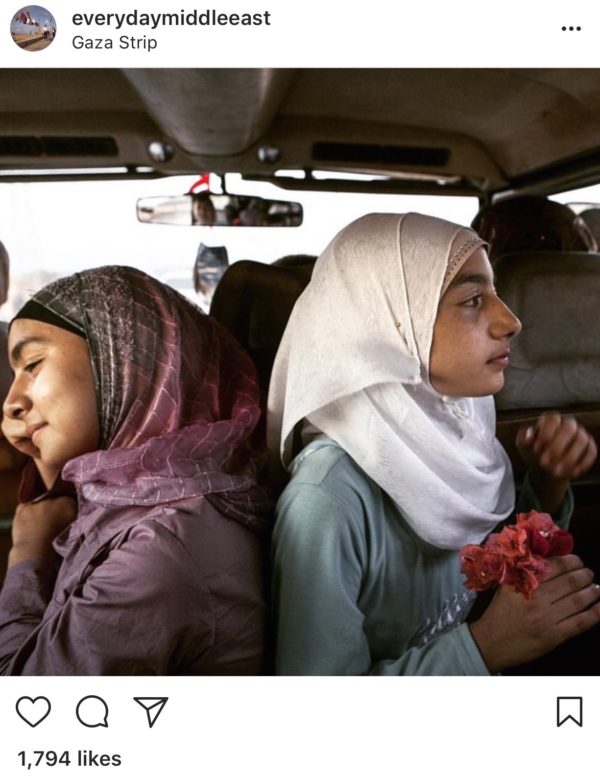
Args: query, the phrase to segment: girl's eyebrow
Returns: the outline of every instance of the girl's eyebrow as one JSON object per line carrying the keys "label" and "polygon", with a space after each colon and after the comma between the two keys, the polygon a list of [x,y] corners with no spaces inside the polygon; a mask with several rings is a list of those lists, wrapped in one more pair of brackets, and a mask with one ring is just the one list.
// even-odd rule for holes
{"label": "girl's eyebrow", "polygon": [[[458,275],[450,284],[449,288],[455,288],[461,285],[470,283],[484,285],[490,285],[490,279],[488,275],[476,273],[477,274],[463,275]],[[495,278],[492,279],[492,285],[495,281]]]}
{"label": "girl's eyebrow", "polygon": [[48,339],[40,336],[34,337],[24,337],[15,344],[11,351],[9,360],[11,364],[17,364],[21,358],[22,350],[28,345],[34,343],[47,344]]}

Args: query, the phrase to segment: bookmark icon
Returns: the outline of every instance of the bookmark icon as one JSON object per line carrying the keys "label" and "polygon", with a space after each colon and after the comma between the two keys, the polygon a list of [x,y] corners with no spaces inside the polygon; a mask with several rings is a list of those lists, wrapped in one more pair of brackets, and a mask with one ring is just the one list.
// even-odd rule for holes
{"label": "bookmark icon", "polygon": [[141,706],[146,712],[148,724],[150,728],[152,728],[164,708],[169,697],[134,697],[133,700]]}
{"label": "bookmark icon", "polygon": [[559,727],[569,720],[580,727],[583,725],[583,699],[580,695],[575,697],[571,696],[568,697],[562,696],[557,698],[557,727]]}

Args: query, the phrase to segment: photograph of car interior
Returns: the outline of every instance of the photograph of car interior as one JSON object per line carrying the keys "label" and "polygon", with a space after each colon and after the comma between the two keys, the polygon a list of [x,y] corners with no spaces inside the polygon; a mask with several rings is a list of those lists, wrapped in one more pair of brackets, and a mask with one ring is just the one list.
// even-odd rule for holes
{"label": "photograph of car interior", "polygon": [[[473,227],[492,245],[490,256],[498,294],[522,322],[522,332],[514,340],[504,387],[495,397],[498,436],[511,461],[517,489],[526,471],[515,444],[517,432],[547,410],[572,415],[600,442],[600,70],[552,69],[319,70],[307,69],[131,69],[74,70],[5,69],[0,71],[0,241],[3,245],[2,320],[8,322],[33,293],[59,277],[107,264],[133,266],[174,287],[222,324],[252,359],[258,374],[261,406],[265,409],[273,363],[291,311],[310,280],[315,261],[341,227],[367,213],[421,212]],[[575,505],[571,525],[577,555],[600,577],[600,461],[572,485]],[[541,658],[507,673],[596,674],[600,632],[597,627]],[[23,461],[2,438],[0,453],[0,578],[4,577]],[[3,355],[0,386],[5,398],[12,378]],[[263,473],[275,494],[283,485]],[[488,601],[483,593],[473,611],[481,611]],[[258,428],[265,434],[264,414]]]}

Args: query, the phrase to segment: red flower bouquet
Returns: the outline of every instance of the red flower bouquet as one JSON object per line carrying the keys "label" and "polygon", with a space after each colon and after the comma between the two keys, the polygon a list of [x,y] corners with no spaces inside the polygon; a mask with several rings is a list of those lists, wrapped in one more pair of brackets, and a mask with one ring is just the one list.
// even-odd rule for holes
{"label": "red flower bouquet", "polygon": [[573,540],[570,533],[559,528],[548,514],[531,511],[527,513],[518,514],[516,524],[506,527],[499,533],[491,534],[482,545],[467,545],[461,549],[461,570],[466,577],[465,586],[469,589],[479,592],[503,584],[508,584],[529,599],[547,574],[549,565],[546,558],[565,555],[573,550]]}

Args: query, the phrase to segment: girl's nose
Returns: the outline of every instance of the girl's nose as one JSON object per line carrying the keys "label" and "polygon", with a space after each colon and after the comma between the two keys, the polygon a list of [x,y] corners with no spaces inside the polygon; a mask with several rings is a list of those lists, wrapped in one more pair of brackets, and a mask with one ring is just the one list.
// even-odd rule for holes
{"label": "girl's nose", "polygon": [[498,299],[498,304],[497,317],[495,321],[494,332],[494,336],[503,337],[512,337],[518,334],[521,330],[522,326],[520,321],[517,317],[502,300]]}
{"label": "girl's nose", "polygon": [[19,389],[17,377],[15,379],[10,388],[2,407],[4,415],[12,419],[19,419],[27,410],[30,403],[25,393]]}

